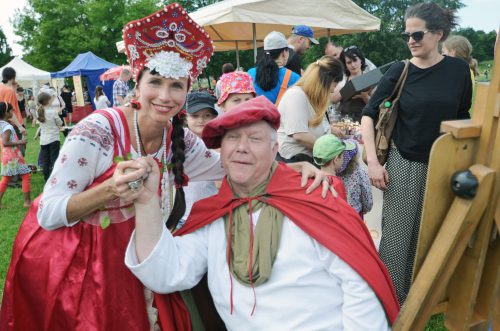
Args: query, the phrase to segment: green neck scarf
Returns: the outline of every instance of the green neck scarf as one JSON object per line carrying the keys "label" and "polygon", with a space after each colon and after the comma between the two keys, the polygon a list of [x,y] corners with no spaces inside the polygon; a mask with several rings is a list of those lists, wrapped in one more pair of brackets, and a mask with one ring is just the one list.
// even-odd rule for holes
{"label": "green neck scarf", "polygon": [[[250,193],[248,198],[241,198],[235,195],[235,199],[248,199],[250,203],[246,203],[237,207],[229,214],[224,216],[226,236],[228,241],[229,260],[230,272],[241,284],[249,286],[257,286],[264,283],[269,279],[279,246],[284,215],[277,209],[255,198],[266,195],[266,188],[278,164],[274,161],[269,175],[267,179]],[[262,209],[254,233],[252,224],[251,212]],[[231,180],[227,178],[228,184],[232,187]]]}

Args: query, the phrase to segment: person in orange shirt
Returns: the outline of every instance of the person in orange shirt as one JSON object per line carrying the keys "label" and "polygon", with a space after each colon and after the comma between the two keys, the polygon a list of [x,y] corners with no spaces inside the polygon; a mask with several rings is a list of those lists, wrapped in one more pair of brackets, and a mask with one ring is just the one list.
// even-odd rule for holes
{"label": "person in orange shirt", "polygon": [[22,118],[15,91],[17,87],[16,78],[16,71],[10,67],[5,67],[2,72],[2,84],[0,84],[0,101],[2,101],[11,104],[13,108],[13,112],[14,116],[10,120],[14,126],[18,129],[21,135],[25,135],[26,131],[23,125],[23,118]]}

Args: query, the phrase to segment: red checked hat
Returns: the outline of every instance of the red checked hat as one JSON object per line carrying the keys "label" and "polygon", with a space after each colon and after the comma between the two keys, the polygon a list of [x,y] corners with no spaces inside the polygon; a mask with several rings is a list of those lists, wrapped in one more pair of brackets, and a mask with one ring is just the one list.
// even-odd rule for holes
{"label": "red checked hat", "polygon": [[259,96],[259,97],[251,99],[236,106],[228,112],[225,113],[208,122],[205,126],[202,133],[202,138],[208,148],[220,148],[222,138],[227,130],[234,129],[263,120],[269,123],[273,128],[277,130],[280,124],[280,114],[274,104],[270,102],[265,96]]}
{"label": "red checked hat", "polygon": [[161,10],[143,18],[128,23],[124,26],[123,35],[127,57],[136,77],[144,67],[154,70],[164,77],[171,78],[190,77],[193,81],[206,67],[213,53],[213,47],[212,42],[205,30],[190,18],[185,10],[178,3],[172,3]]}

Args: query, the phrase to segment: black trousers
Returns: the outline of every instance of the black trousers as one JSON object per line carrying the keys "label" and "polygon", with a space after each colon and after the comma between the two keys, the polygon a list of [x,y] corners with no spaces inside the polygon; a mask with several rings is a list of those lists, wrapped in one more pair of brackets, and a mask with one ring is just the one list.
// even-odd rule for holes
{"label": "black trousers", "polygon": [[47,181],[50,176],[53,167],[58,157],[60,148],[60,141],[55,141],[46,145],[41,145],[41,149],[42,163],[44,180]]}

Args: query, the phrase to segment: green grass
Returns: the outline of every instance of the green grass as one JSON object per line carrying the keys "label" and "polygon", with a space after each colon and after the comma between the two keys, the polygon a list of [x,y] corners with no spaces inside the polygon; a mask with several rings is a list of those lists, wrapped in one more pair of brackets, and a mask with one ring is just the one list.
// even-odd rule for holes
{"label": "green grass", "polygon": [[[3,297],[4,282],[7,270],[10,262],[12,246],[20,225],[28,209],[22,208],[24,198],[20,188],[8,188],[2,200],[3,207],[0,211],[0,305]],[[25,159],[28,164],[36,164],[40,147],[38,140],[33,140],[35,129],[27,127],[29,142],[27,146]],[[31,194],[33,199],[42,192],[44,184],[43,176],[41,171],[31,175]],[[425,331],[444,331],[448,330],[444,326],[444,318],[442,314],[431,317]],[[61,144],[64,138],[61,135]]]}
{"label": "green grass", "polygon": [[[0,303],[3,296],[4,282],[6,273],[10,262],[12,245],[20,225],[27,211],[23,206],[24,196],[20,188],[11,188],[9,187],[5,193],[2,200],[2,207],[0,210]],[[25,159],[28,164],[37,164],[38,155],[40,148],[39,141],[32,138],[36,130],[29,124],[27,129],[28,133],[28,141]],[[32,200],[42,192],[44,183],[42,172],[38,172],[31,175],[31,194]]]}

